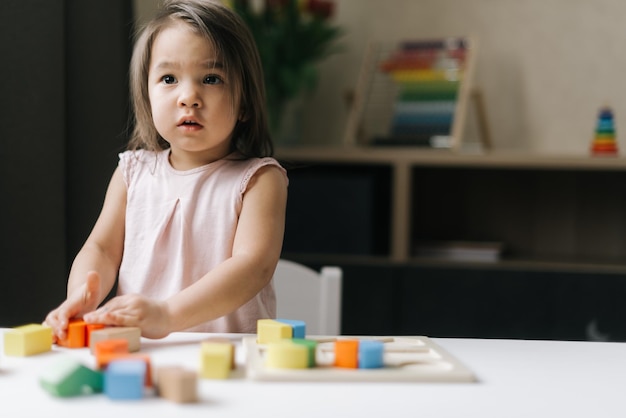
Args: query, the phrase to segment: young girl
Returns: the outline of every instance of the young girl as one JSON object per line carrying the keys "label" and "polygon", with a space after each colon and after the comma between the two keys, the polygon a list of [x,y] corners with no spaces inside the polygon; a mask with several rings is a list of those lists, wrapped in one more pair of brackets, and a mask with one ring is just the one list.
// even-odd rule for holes
{"label": "young girl", "polygon": [[[112,177],[100,215],[90,235],[74,261],[68,280],[67,299],[47,316],[45,323],[52,327],[56,338],[64,338],[69,320],[81,316],[89,323],[140,327],[144,337],[159,338],[175,331],[188,330],[208,332],[256,332],[256,319],[275,317],[275,298],[271,279],[281,252],[287,193],[286,171],[271,157],[272,147],[267,128],[262,70],[253,38],[244,23],[230,9],[209,0],[172,0],[166,2],[159,14],[142,32],[136,43],[131,63],[131,87],[135,124],[128,151],[121,154],[119,164]],[[118,278],[118,295],[96,310]]]}

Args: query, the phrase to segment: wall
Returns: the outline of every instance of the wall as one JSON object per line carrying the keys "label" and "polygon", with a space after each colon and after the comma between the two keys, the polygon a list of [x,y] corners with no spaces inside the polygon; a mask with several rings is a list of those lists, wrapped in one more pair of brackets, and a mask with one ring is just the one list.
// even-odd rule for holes
{"label": "wall", "polygon": [[[0,71],[0,89],[2,96],[0,103],[0,188],[2,200],[0,207],[0,275],[2,282],[0,289],[0,327],[43,318],[43,313],[53,306],[49,299],[63,300],[66,268],[65,236],[66,232],[64,195],[65,191],[64,167],[66,162],[62,139],[66,136],[63,56],[65,52],[63,33],[64,10],[62,2],[9,0],[0,3],[0,53],[4,61]],[[16,19],[15,16],[28,16],[28,19]]]}
{"label": "wall", "polygon": [[[471,34],[479,40],[479,46],[476,82],[486,96],[488,115],[496,149],[526,149],[550,153],[586,154],[592,138],[597,111],[600,106],[608,104],[614,108],[619,139],[622,126],[626,130],[626,83],[621,82],[626,70],[626,54],[622,53],[626,38],[622,17],[626,16],[626,2],[618,0],[337,0],[336,22],[345,28],[347,33],[343,41],[345,51],[321,64],[321,80],[318,90],[308,102],[304,117],[304,143],[336,143],[341,141],[348,112],[344,97],[354,88],[368,40]],[[135,0],[139,18],[144,19],[153,12],[157,0]]]}
{"label": "wall", "polygon": [[125,0],[5,0],[0,3],[0,52],[4,65],[0,66],[0,161],[0,190],[3,198],[0,211],[0,327],[42,321],[47,313],[65,298],[68,267],[89,233],[100,210],[108,182],[117,164],[117,153],[124,148],[128,109],[127,71],[130,54],[130,26],[132,19],[130,4]]}

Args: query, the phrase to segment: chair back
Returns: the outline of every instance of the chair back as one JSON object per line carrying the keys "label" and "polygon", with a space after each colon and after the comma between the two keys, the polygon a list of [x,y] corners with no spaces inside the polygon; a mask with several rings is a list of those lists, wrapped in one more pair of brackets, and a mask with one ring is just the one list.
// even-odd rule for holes
{"label": "chair back", "polygon": [[302,320],[306,323],[307,335],[320,335],[335,336],[341,334],[341,293],[343,273],[341,267],[331,266],[322,267],[319,272],[306,266],[292,261],[281,259],[278,264],[273,278],[274,288],[276,293],[277,309],[277,318],[282,319]]}

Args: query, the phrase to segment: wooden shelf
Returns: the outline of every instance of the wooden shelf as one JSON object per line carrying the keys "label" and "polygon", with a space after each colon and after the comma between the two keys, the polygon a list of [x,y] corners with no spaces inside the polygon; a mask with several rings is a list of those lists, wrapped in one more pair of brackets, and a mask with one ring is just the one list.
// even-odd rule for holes
{"label": "wooden shelf", "polygon": [[[415,240],[425,233],[427,239],[440,239],[437,235],[444,227],[469,236],[463,237],[445,237],[441,239],[492,240],[513,241],[515,259],[508,259],[492,264],[499,268],[592,271],[626,273],[626,193],[619,192],[626,179],[626,158],[536,154],[517,152],[494,152],[483,154],[466,154],[444,150],[419,149],[403,147],[298,147],[277,149],[276,157],[284,162],[342,165],[387,166],[391,168],[389,232],[389,256],[347,256],[327,254],[325,258],[359,262],[422,264],[444,262],[414,258],[413,251]],[[500,219],[492,222],[488,214],[480,213],[491,210]],[[480,237],[484,227],[487,236],[502,233],[503,237]],[[489,263],[464,263],[487,268]],[[459,262],[445,262],[455,266]]]}
{"label": "wooden shelf", "polygon": [[401,166],[406,165],[457,167],[503,168],[518,169],[534,169],[609,170],[626,171],[626,157],[595,157],[584,155],[541,154],[524,152],[493,152],[477,154],[454,152],[449,150],[425,149],[406,147],[369,147],[343,146],[329,147],[304,146],[302,147],[281,147],[276,150],[276,155],[279,160],[296,161],[356,163],[374,163],[389,164]]}
{"label": "wooden shelf", "polygon": [[323,253],[317,254],[292,254],[288,253],[282,255],[286,258],[310,265],[317,265],[323,260],[321,264],[330,265],[346,265],[370,267],[380,266],[399,265],[413,267],[432,267],[487,270],[535,271],[548,272],[568,272],[613,274],[622,275],[626,274],[626,261],[613,260],[607,261],[602,261],[554,259],[504,259],[494,262],[450,261],[417,257],[409,257],[405,262],[395,262],[384,256],[342,255],[327,254]]}

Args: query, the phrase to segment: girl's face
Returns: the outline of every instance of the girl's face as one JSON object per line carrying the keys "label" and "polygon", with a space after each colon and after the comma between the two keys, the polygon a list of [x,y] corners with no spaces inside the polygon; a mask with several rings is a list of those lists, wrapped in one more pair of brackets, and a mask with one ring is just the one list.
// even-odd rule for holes
{"label": "girl's face", "polygon": [[154,124],[158,132],[171,146],[170,162],[175,169],[184,170],[204,165],[224,157],[229,153],[231,135],[237,121],[239,102],[231,99],[229,82],[221,62],[217,61],[217,54],[207,41],[182,23],[178,23],[163,30],[157,36],[152,46],[148,77],[148,90]]}

